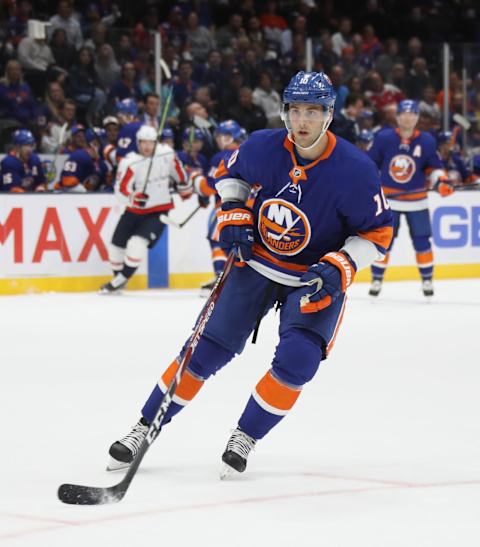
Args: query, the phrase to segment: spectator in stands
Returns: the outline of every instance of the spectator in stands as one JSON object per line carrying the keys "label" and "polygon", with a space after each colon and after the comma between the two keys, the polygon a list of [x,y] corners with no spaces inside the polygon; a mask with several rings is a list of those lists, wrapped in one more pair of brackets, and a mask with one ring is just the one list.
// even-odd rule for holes
{"label": "spectator in stands", "polygon": [[210,88],[207,86],[201,86],[196,89],[193,98],[193,102],[199,103],[206,109],[210,116],[213,116],[215,119],[218,118],[218,103],[212,98]]}
{"label": "spectator in stands", "polygon": [[300,14],[297,14],[292,23],[291,28],[286,29],[282,34],[281,39],[280,52],[282,56],[291,54],[293,47],[293,41],[294,37],[301,38],[304,42],[307,38],[307,21],[306,17]]}
{"label": "spectator in stands", "polygon": [[53,31],[58,28],[64,29],[66,33],[68,42],[74,46],[78,50],[83,44],[83,37],[81,27],[78,21],[74,16],[72,6],[69,0],[59,0],[57,7],[57,14],[51,17],[50,20],[51,26]]}
{"label": "spectator in stands", "polygon": [[428,71],[426,59],[422,57],[418,57],[413,60],[411,68],[407,77],[406,86],[406,92],[409,98],[417,100],[422,98],[425,87],[433,83]]}
{"label": "spectator in stands", "polygon": [[112,85],[109,95],[109,101],[113,103],[129,98],[135,99],[137,102],[142,100],[142,94],[137,77],[137,73],[134,64],[130,62],[126,62],[121,68],[120,78]]}
{"label": "spectator in stands", "polygon": [[28,84],[24,81],[21,67],[19,62],[12,59],[6,64],[4,76],[0,81],[0,108],[1,128],[12,127],[20,125],[31,127],[35,118],[35,100]]}
{"label": "spectator in stands", "polygon": [[53,81],[48,83],[46,89],[44,100],[44,102],[37,107],[37,119],[36,124],[42,134],[48,130],[49,124],[58,123],[61,118],[61,111],[65,98],[64,90],[58,82]]}
{"label": "spectator in stands", "polygon": [[180,52],[184,50],[186,41],[185,24],[182,10],[179,5],[174,5],[170,10],[168,14],[168,20],[160,25],[162,34],[166,37],[166,41],[173,46]]}
{"label": "spectator in stands", "polygon": [[397,127],[397,103],[393,102],[383,105],[379,111],[378,109],[379,121],[379,129],[393,128]]}
{"label": "spectator in stands", "polygon": [[[349,82],[355,77],[364,76],[366,70],[356,62],[355,55],[355,49],[351,46],[343,48],[339,64],[343,70],[343,82]],[[349,87],[349,84],[346,86]]]}
{"label": "spectator in stands", "polygon": [[391,84],[385,84],[380,74],[376,71],[372,71],[367,74],[365,79],[366,89],[365,95],[375,107],[379,111],[386,105],[393,102],[397,103],[405,98],[404,94],[396,87]]}
{"label": "spectator in stands", "polygon": [[224,86],[223,87],[220,99],[220,108],[223,118],[227,110],[235,103],[238,98],[238,92],[245,84],[243,73],[238,66],[234,66],[228,75]]}
{"label": "spectator in stands", "polygon": [[6,25],[6,34],[14,47],[18,46],[21,39],[27,35],[27,30],[28,20],[32,18],[32,11],[33,13],[32,3],[28,0],[20,0],[18,3],[13,15],[11,16]]}
{"label": "spectator in stands", "polygon": [[409,69],[412,65],[414,60],[418,57],[424,57],[423,50],[423,46],[422,42],[419,37],[414,36],[409,39],[407,46],[406,65]]}
{"label": "spectator in stands", "polygon": [[375,60],[381,52],[382,48],[379,40],[375,33],[375,30],[372,24],[368,24],[363,27],[362,36],[362,52],[364,56],[370,60],[369,65],[373,66]]}
{"label": "spectator in stands", "polygon": [[100,86],[104,89],[108,89],[120,78],[121,69],[115,58],[115,54],[113,49],[110,44],[105,43],[98,48],[96,52],[96,57],[94,65],[94,68],[97,75]]}
{"label": "spectator in stands", "polygon": [[407,81],[407,77],[405,65],[402,63],[395,63],[392,68],[390,78],[388,83],[390,83],[394,86],[398,88],[403,94],[406,94]]}
{"label": "spectator in stands", "polygon": [[335,112],[339,112],[344,107],[346,98],[348,95],[349,91],[347,86],[343,84],[344,78],[344,74],[341,65],[333,65],[330,70],[329,75],[336,93],[337,97],[335,103]]}
{"label": "spectator in stands", "polygon": [[135,48],[132,43],[130,35],[126,33],[122,33],[119,40],[118,44],[115,50],[116,57],[119,64],[122,65],[127,62],[135,62],[137,56],[137,52]]}
{"label": "spectator in stands", "polygon": [[436,100],[436,90],[433,84],[427,84],[423,90],[422,99],[419,103],[420,116],[424,112],[428,113],[433,119],[440,120],[441,113],[441,109]]}
{"label": "spectator in stands", "polygon": [[344,16],[340,20],[338,31],[332,35],[332,43],[333,49],[338,56],[341,56],[344,48],[351,46],[352,42],[352,22],[350,17]]}
{"label": "spectator in stands", "polygon": [[75,62],[77,55],[75,47],[68,42],[66,31],[62,28],[58,28],[53,31],[50,42],[50,46],[55,62],[55,64],[65,70],[69,70],[70,68]]}
{"label": "spectator in stands", "polygon": [[265,71],[260,74],[260,79],[258,87],[255,88],[252,95],[252,100],[254,104],[262,108],[267,120],[267,127],[274,128],[283,127],[283,123],[280,117],[281,101],[279,93],[273,89],[271,76],[269,72]]}
{"label": "spectator in stands", "polygon": [[243,87],[239,90],[238,99],[227,111],[227,117],[236,120],[249,133],[266,127],[267,121],[266,117],[262,109],[253,103],[251,88]]}
{"label": "spectator in stands", "polygon": [[232,47],[232,41],[246,34],[245,30],[242,25],[242,18],[240,14],[236,13],[232,13],[229,18],[227,25],[220,27],[215,36],[216,43],[219,50],[223,53],[225,49]]}
{"label": "spectator in stands", "polygon": [[321,39],[321,49],[319,53],[315,56],[316,62],[315,64],[319,71],[323,71],[329,75],[333,66],[338,64],[340,59],[334,50],[333,47],[332,39],[329,33],[325,33]]}
{"label": "spectator in stands", "polygon": [[275,44],[276,49],[280,49],[283,33],[287,30],[288,26],[286,19],[281,14],[277,13],[278,6],[276,0],[269,0],[266,4],[266,10],[260,14],[260,23],[264,33],[265,39],[269,42]]}
{"label": "spectator in stands", "polygon": [[211,50],[208,55],[207,62],[204,64],[196,64],[193,79],[201,85],[208,85],[211,90],[213,96],[218,99],[220,96],[225,80],[225,74],[222,68],[222,58],[221,53],[217,50]]}
{"label": "spectator in stands", "polygon": [[158,94],[150,92],[145,95],[144,100],[144,112],[140,115],[139,120],[143,125],[148,125],[158,129],[160,122],[160,98]]}
{"label": "spectator in stands", "polygon": [[390,38],[385,41],[384,51],[375,59],[375,70],[377,70],[385,81],[389,82],[390,76],[394,65],[398,63],[404,63],[404,59],[400,52],[398,39],[394,38]]}
{"label": "spectator in stands", "polygon": [[85,120],[88,125],[94,125],[95,120],[101,117],[104,108],[106,103],[106,95],[100,86],[93,62],[93,56],[90,49],[84,47],[79,50],[76,64],[71,69],[69,73],[68,83],[69,95],[74,99],[78,106],[85,111]]}
{"label": "spectator in stands", "polygon": [[336,134],[352,143],[355,143],[360,132],[360,128],[357,122],[360,113],[364,107],[364,102],[361,95],[354,94],[350,94],[346,97],[344,109],[343,107],[340,112],[334,113],[334,117],[331,130]]}
{"label": "spectator in stands", "polygon": [[31,20],[29,23],[29,34],[21,40],[18,46],[18,59],[23,69],[24,77],[31,87],[37,97],[41,97],[43,95],[47,79],[47,68],[55,62],[52,52],[49,46],[46,42],[46,37],[45,24],[40,21]]}
{"label": "spectator in stands", "polygon": [[41,151],[44,153],[57,153],[71,140],[71,131],[72,127],[76,126],[76,102],[70,99],[66,99],[63,103],[62,107],[60,110],[58,119],[54,120],[48,124],[47,129],[43,136],[41,138]]}
{"label": "spectator in stands", "polygon": [[194,92],[197,88],[199,84],[192,79],[192,62],[183,59],[179,64],[178,71],[178,76],[174,79],[173,86],[173,95],[176,106],[182,108],[186,101],[192,98]]}
{"label": "spectator in stands", "polygon": [[186,21],[186,46],[193,58],[194,62],[198,63],[205,62],[207,59],[208,53],[214,48],[215,44],[212,36],[206,27],[199,25],[199,20],[198,15],[195,11],[191,11],[188,15]]}
{"label": "spectator in stands", "polygon": [[251,44],[262,44],[264,40],[264,36],[262,30],[260,20],[257,16],[253,15],[248,19],[247,30],[247,35]]}
{"label": "spectator in stands", "polygon": [[239,67],[242,73],[244,86],[245,85],[253,88],[259,85],[260,76],[262,71],[265,70],[262,65],[266,67],[267,63],[262,60],[262,57],[257,55],[254,49],[248,48],[239,59]]}
{"label": "spectator in stands", "polygon": [[107,26],[103,23],[99,21],[92,26],[90,38],[85,41],[84,46],[89,48],[94,51],[98,50],[99,47],[107,43]]}

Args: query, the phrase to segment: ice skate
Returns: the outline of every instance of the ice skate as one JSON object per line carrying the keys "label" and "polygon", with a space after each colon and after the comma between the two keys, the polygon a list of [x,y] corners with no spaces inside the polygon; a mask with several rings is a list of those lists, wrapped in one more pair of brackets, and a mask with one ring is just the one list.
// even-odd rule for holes
{"label": "ice skate", "polygon": [[369,291],[369,295],[375,297],[376,297],[380,294],[382,287],[382,280],[380,279],[373,279]]}
{"label": "ice skate", "polygon": [[200,296],[204,297],[208,297],[210,294],[214,286],[217,279],[217,277],[214,277],[213,279],[205,283],[200,286]]}
{"label": "ice skate", "polygon": [[430,298],[434,295],[434,292],[432,280],[428,279],[423,279],[422,282],[422,290],[425,297]]}
{"label": "ice skate", "polygon": [[222,456],[222,461],[226,464],[219,475],[221,480],[227,479],[237,473],[241,473],[245,471],[247,463],[247,459],[250,452],[254,447],[256,443],[256,440],[246,434],[237,427],[233,432],[228,442],[225,450]]}
{"label": "ice skate", "polygon": [[110,460],[107,466],[107,471],[114,471],[128,468],[131,463],[138,452],[141,444],[145,438],[149,427],[143,416],[129,433],[121,439],[113,443],[109,450]]}
{"label": "ice skate", "polygon": [[121,274],[117,274],[112,280],[106,283],[100,287],[99,292],[100,295],[121,294],[122,289],[127,285],[128,279]]}

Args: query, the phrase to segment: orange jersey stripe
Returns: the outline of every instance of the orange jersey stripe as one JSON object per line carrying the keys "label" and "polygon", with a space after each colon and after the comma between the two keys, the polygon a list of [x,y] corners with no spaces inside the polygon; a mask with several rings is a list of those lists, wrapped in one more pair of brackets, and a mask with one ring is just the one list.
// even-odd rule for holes
{"label": "orange jersey stripe", "polygon": [[358,232],[358,235],[363,238],[386,249],[388,248],[392,240],[393,236],[393,227],[389,226],[381,227],[371,230],[364,232]]}
{"label": "orange jersey stripe", "polygon": [[221,160],[221,161],[216,170],[214,174],[214,178],[218,178],[227,174],[228,174],[228,170],[226,169],[224,160]]}
{"label": "orange jersey stripe", "polygon": [[291,271],[306,272],[309,266],[290,263],[279,260],[274,257],[259,245],[254,242],[252,249],[253,254],[258,256],[283,268],[293,270]]}
{"label": "orange jersey stripe", "polygon": [[284,384],[275,378],[273,376],[269,370],[256,386],[256,393],[269,406],[282,411],[287,411],[292,408],[300,394],[301,388],[295,389]]}
{"label": "orange jersey stripe", "polygon": [[63,176],[61,180],[61,186],[66,187],[71,187],[75,186],[80,183],[79,179],[77,177],[73,176]]}
{"label": "orange jersey stripe", "polygon": [[212,250],[212,255],[213,259],[225,259],[226,261],[226,253],[220,248],[216,248]]}

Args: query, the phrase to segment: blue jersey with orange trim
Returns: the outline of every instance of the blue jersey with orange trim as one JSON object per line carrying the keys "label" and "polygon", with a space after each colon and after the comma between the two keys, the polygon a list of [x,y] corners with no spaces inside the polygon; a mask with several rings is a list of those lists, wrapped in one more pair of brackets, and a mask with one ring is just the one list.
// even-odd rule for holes
{"label": "blue jersey with orange trim", "polygon": [[194,157],[191,154],[184,150],[177,151],[177,155],[183,165],[187,168],[187,172],[194,170],[201,170],[203,175],[207,175],[209,165],[207,158],[203,154],[199,153]]}
{"label": "blue jersey with orange trim", "polygon": [[1,177],[0,182],[0,191],[4,192],[33,191],[40,185],[44,184],[46,181],[44,170],[40,159],[38,155],[33,152],[26,163],[22,162],[14,151],[12,151],[4,157],[0,164]]}
{"label": "blue jersey with orange trim", "polygon": [[392,215],[382,193],[378,170],[371,160],[352,144],[327,131],[328,145],[321,157],[307,165],[298,165],[293,144],[288,140],[286,130],[273,129],[254,132],[229,159],[226,164],[222,163],[217,172],[217,188],[222,194],[222,187],[240,180],[253,187],[258,184],[258,192],[253,206],[254,228],[253,259],[248,262],[250,266],[275,281],[288,285],[299,285],[299,278],[308,267],[317,262],[327,253],[345,248],[357,266],[364,267],[386,252],[392,238]]}
{"label": "blue jersey with orange trim", "polygon": [[95,158],[89,153],[87,149],[78,149],[69,155],[65,163],[61,174],[59,186],[63,188],[72,188],[80,184],[84,185],[88,189],[95,189],[106,181],[107,168],[105,162],[100,158]]}
{"label": "blue jersey with orange trim", "polygon": [[461,184],[468,181],[470,175],[468,171],[467,167],[462,157],[457,153],[452,153],[445,159],[440,158],[441,163],[444,169],[446,170],[448,178],[453,184]]}
{"label": "blue jersey with orange trim", "polygon": [[138,121],[134,121],[126,124],[121,127],[118,134],[116,154],[117,158],[117,162],[131,152],[138,152],[136,134],[142,125],[142,122]]}
{"label": "blue jersey with orange trim", "polygon": [[395,198],[396,200],[415,201],[426,199],[427,177],[432,170],[442,169],[442,165],[436,150],[436,144],[434,138],[427,132],[415,130],[410,139],[402,139],[397,129],[386,129],[377,133],[371,147],[367,152],[369,156],[376,164],[380,170],[381,182],[386,195],[401,192],[408,192],[417,189],[421,192]]}

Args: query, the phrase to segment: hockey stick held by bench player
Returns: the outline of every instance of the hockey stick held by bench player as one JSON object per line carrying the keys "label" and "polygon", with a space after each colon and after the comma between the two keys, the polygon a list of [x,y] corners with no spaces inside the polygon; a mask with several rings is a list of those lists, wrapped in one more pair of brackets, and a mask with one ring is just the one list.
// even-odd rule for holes
{"label": "hockey stick held by bench player", "polygon": [[[401,192],[390,194],[385,194],[386,199],[393,199],[399,197],[411,195],[418,194],[425,192],[433,192],[437,190],[424,188],[422,189],[418,189],[409,191]],[[469,191],[480,190],[480,182],[474,182],[476,183],[468,184],[454,185],[453,187],[455,191]]]}

